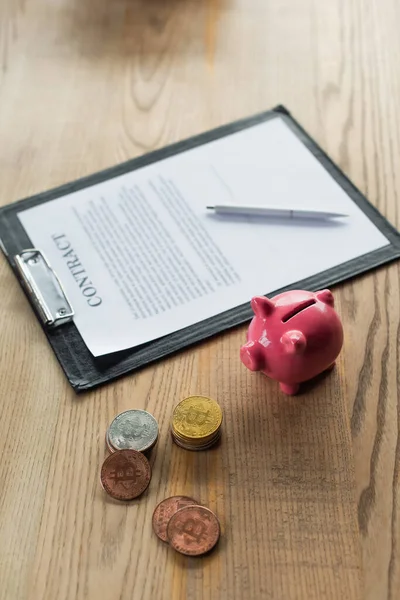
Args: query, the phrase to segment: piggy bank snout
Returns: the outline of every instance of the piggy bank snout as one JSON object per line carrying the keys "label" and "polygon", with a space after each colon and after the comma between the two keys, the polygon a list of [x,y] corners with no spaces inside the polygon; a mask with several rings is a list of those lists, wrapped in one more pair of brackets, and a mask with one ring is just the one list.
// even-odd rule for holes
{"label": "piggy bank snout", "polygon": [[250,341],[241,347],[240,352],[240,358],[242,362],[249,370],[254,371],[258,371],[262,369],[264,364],[264,360],[257,343],[253,341]]}

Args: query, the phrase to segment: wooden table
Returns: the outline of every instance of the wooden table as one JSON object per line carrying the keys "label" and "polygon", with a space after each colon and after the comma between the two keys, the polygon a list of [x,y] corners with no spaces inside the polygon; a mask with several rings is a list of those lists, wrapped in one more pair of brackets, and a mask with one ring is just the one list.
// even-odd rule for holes
{"label": "wooden table", "polygon": [[[0,453],[0,598],[6,600],[143,600],[359,599],[378,600],[398,598],[400,586],[399,295],[399,267],[395,264],[334,289],[337,305],[346,329],[345,345],[335,372],[300,397],[283,401],[276,384],[241,369],[236,353],[245,333],[244,327],[84,396],[75,397],[4,258],[0,259],[1,402]],[[160,146],[283,103],[390,221],[399,227],[400,154],[400,6],[397,0],[366,1],[263,0],[0,0],[0,202],[5,204],[109,166]],[[154,473],[149,492],[130,507],[110,502],[99,486],[99,469],[105,455],[104,432],[114,414],[131,407],[145,407],[157,416],[162,433],[153,460]],[[190,493],[218,513],[224,530],[219,548],[206,559],[185,559],[158,541],[151,532],[151,516],[156,502],[173,493]],[[167,430],[172,408],[182,396],[197,392],[214,396],[224,408],[224,439],[219,450],[193,454],[173,447]]]}

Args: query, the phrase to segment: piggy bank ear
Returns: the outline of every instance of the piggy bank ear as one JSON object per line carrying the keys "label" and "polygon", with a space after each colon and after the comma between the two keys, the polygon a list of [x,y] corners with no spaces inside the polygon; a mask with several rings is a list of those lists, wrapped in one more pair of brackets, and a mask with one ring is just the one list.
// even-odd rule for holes
{"label": "piggy bank ear", "polygon": [[327,289],[326,289],[316,293],[316,298],[322,302],[332,307],[334,306],[334,298],[332,293]]}
{"label": "piggy bank ear", "polygon": [[284,351],[289,354],[300,354],[304,353],[307,345],[306,338],[302,332],[296,330],[292,330],[285,333],[281,338],[281,342],[284,348]]}
{"label": "piggy bank ear", "polygon": [[263,296],[257,296],[252,298],[251,302],[251,306],[256,316],[262,317],[266,317],[271,314],[274,308],[274,303],[269,299]]}

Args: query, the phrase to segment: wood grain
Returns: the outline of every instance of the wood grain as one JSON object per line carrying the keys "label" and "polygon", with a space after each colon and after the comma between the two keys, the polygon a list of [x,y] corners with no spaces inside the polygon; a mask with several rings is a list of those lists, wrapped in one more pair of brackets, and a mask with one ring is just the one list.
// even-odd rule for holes
{"label": "wood grain", "polygon": [[[2,403],[0,417],[0,598],[6,600],[146,599],[339,599],[394,600],[400,588],[399,470],[400,466],[399,415],[399,266],[395,264],[335,289],[336,302],[345,324],[346,340],[336,371],[295,399],[282,399],[275,384],[242,369],[236,355],[246,331],[242,328],[81,397],[73,395],[13,275],[0,259],[0,375]],[[333,0],[327,4],[310,0],[62,0],[0,1],[0,202],[4,204],[68,181],[169,143],[282,103],[286,105],[348,175],[395,225],[399,226],[400,76],[400,8],[397,0]],[[149,490],[142,499],[127,506],[110,501],[99,487],[98,473],[105,454],[104,433],[115,413],[134,406],[147,408],[158,418],[162,435],[152,458],[154,473]],[[219,514],[224,532],[219,549],[204,560],[186,559],[172,552],[151,535],[151,514],[157,502],[171,493],[192,494]],[[219,448],[199,455],[173,447],[167,429],[174,404],[185,395],[196,392],[213,395],[224,408],[223,440]]]}

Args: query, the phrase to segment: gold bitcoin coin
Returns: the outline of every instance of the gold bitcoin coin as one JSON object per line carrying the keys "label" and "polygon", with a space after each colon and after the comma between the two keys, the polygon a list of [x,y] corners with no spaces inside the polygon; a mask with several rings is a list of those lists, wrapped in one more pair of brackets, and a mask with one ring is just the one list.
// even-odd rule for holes
{"label": "gold bitcoin coin", "polygon": [[182,434],[179,428],[177,429],[174,424],[173,422],[172,424],[172,429],[177,437],[179,437],[183,439],[184,440],[192,441],[196,444],[196,439],[199,443],[203,443],[209,439],[212,439],[217,432],[219,431],[220,427],[216,428],[210,435],[194,435]]}
{"label": "gold bitcoin coin", "polygon": [[189,444],[195,447],[198,446],[203,446],[214,441],[220,434],[220,428],[215,431],[212,435],[196,438],[184,436],[178,433],[172,425],[171,431],[174,438],[181,442]]}
{"label": "gold bitcoin coin", "polygon": [[194,451],[198,451],[207,450],[215,446],[219,441],[221,436],[219,432],[211,441],[204,444],[196,444],[185,442],[178,438],[172,433],[172,437],[175,444],[180,447],[186,450]]}
{"label": "gold bitcoin coin", "polygon": [[181,401],[176,407],[173,414],[172,427],[174,432],[179,436],[185,439],[192,440],[199,439],[204,440],[204,438],[211,437],[218,431],[221,426],[222,420],[222,412],[220,407],[217,402],[207,397],[201,396],[191,396]]}

